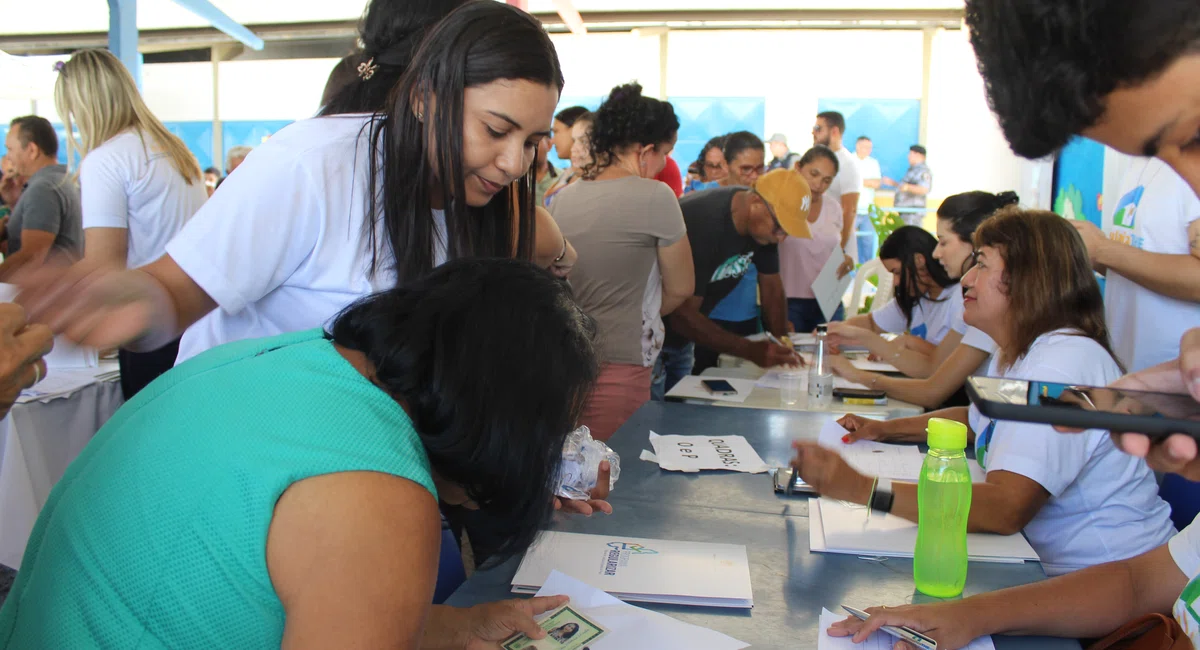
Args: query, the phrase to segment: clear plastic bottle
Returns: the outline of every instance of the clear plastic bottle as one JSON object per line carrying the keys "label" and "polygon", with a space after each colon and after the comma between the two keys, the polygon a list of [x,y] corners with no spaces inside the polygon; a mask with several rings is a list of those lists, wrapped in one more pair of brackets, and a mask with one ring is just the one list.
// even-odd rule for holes
{"label": "clear plastic bottle", "polygon": [[817,326],[816,333],[816,344],[813,358],[809,367],[808,384],[809,410],[826,410],[832,405],[833,374],[827,360],[828,351],[827,334],[828,327],[825,323]]}
{"label": "clear plastic bottle", "polygon": [[939,598],[949,598],[961,595],[966,581],[968,562],[967,539],[967,525],[972,496],[972,480],[964,452],[967,442],[967,427],[959,422],[935,418],[929,421],[927,430],[929,450],[922,467],[918,484],[919,524],[914,556],[914,578],[917,589],[924,594]]}

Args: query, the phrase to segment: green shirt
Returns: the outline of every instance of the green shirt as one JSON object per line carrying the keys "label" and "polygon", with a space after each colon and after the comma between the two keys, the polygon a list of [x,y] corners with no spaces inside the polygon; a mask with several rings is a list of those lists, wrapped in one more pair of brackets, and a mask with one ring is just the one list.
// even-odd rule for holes
{"label": "green shirt", "polygon": [[15,584],[0,613],[0,648],[279,648],[284,627],[284,611],[270,581],[266,563],[267,534],[276,501],[291,484],[309,477],[345,471],[377,471],[410,479],[436,495],[425,450],[402,407],[354,369],[318,329],[269,338],[232,343],[201,354],[158,379],[129,402],[95,436],[52,491],[34,527]]}

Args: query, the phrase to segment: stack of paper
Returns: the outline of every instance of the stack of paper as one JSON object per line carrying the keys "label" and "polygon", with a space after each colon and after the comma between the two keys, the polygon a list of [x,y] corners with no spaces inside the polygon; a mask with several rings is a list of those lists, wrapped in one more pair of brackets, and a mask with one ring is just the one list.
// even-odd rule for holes
{"label": "stack of paper", "polygon": [[880,361],[874,361],[869,358],[869,355],[856,354],[854,355],[847,355],[853,366],[858,369],[866,371],[886,373],[899,373],[899,370],[894,365]]}
{"label": "stack of paper", "polygon": [[20,403],[49,400],[69,396],[92,384],[119,379],[120,373],[117,361],[103,361],[98,367],[86,368],[49,368],[46,376],[36,385],[23,391],[16,401]]}
{"label": "stack of paper", "polygon": [[649,439],[655,452],[643,451],[640,458],[660,465],[662,469],[671,471],[698,472],[704,470],[723,470],[757,474],[767,472],[769,468],[743,436],[687,436],[675,435],[661,436],[650,430]]}
{"label": "stack of paper", "polygon": [[[758,379],[755,385],[761,388],[772,389],[780,389],[782,385],[781,373],[786,371],[777,369],[768,371]],[[834,388],[851,389],[867,389],[864,385],[855,383],[841,377],[834,376]],[[796,371],[800,372],[803,377],[801,381],[804,386],[807,386],[807,374],[801,369]],[[805,358],[806,363],[810,363],[810,358]],[[809,356],[801,354],[802,358]]]}
{"label": "stack of paper", "polygon": [[608,634],[588,646],[593,650],[739,650],[750,645],[712,630],[681,622],[667,615],[629,605],[604,592],[554,570],[548,577],[543,587],[537,592],[537,596],[565,595],[571,599],[571,606],[606,629]]}
{"label": "stack of paper", "polygon": [[[810,551],[819,552],[906,558],[913,557],[918,524],[894,515],[868,512],[867,507],[821,497],[816,508],[810,507]],[[973,561],[1001,563],[1021,563],[1025,561],[1038,561],[1039,557],[1021,534],[1006,536],[986,534],[967,534],[968,558]]]}
{"label": "stack of paper", "polygon": [[659,540],[553,532],[546,532],[526,554],[512,582],[513,593],[534,593],[545,584],[550,574],[556,570],[626,601],[736,608],[754,607],[746,546]]}
{"label": "stack of paper", "polygon": [[[840,615],[823,609],[819,619],[819,624],[817,650],[892,650],[897,640],[893,637],[883,632],[877,632],[873,634],[862,644],[854,644],[851,637],[830,637],[827,631],[833,624],[846,619],[847,615]],[[995,646],[991,636],[983,636],[969,643],[963,650],[995,650]]]}

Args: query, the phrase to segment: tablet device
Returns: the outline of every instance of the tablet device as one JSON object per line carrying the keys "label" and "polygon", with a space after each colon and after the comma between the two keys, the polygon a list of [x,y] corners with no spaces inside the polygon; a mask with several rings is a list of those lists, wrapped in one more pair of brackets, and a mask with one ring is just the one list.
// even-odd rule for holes
{"label": "tablet device", "polygon": [[1200,404],[1187,395],[1148,392],[1047,382],[981,377],[970,377],[967,384],[968,396],[980,412],[993,419],[1039,423],[1079,429],[1101,429],[1119,432],[1142,433],[1155,438],[1177,433],[1183,433],[1200,440]]}

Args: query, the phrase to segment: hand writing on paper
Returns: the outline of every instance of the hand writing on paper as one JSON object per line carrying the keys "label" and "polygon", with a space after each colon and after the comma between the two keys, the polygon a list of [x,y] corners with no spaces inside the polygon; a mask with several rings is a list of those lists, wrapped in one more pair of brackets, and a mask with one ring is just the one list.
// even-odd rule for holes
{"label": "hand writing on paper", "polygon": [[611,466],[606,459],[600,463],[597,479],[597,484],[590,494],[592,498],[586,501],[564,499],[558,496],[554,497],[555,510],[565,513],[590,516],[596,512],[600,512],[611,515],[613,511],[612,507],[606,500],[610,492],[610,480]]}
{"label": "hand writing on paper", "polygon": [[[831,626],[827,631],[830,636],[837,637],[852,636],[855,643],[861,643],[884,625],[905,626],[929,636],[937,641],[939,650],[959,650],[981,635],[971,627],[973,618],[962,601],[924,605],[911,605],[899,607],[875,607],[864,610],[872,616],[865,621],[852,617]],[[903,641],[896,641],[894,650],[917,650],[915,646]]]}
{"label": "hand writing on paper", "polygon": [[874,482],[873,478],[861,474],[851,467],[837,452],[820,446],[815,443],[795,442],[793,446],[797,453],[791,464],[801,478],[823,496],[865,505],[869,499]]}
{"label": "hand writing on paper", "polygon": [[763,369],[768,369],[781,366],[797,367],[803,365],[803,361],[794,350],[768,341],[760,341],[752,344],[748,359]]}

